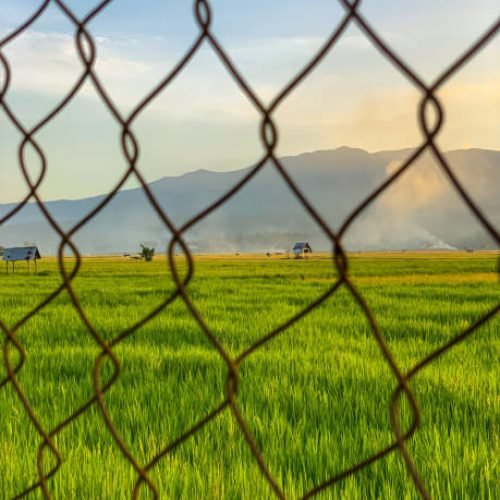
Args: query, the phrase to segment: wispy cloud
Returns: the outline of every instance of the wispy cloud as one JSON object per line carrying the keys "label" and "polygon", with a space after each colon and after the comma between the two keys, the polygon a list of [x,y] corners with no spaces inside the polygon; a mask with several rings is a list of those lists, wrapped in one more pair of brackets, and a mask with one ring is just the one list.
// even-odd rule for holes
{"label": "wispy cloud", "polygon": [[[25,92],[55,96],[62,96],[78,78],[85,69],[79,58],[73,37],[68,34],[36,32],[31,31],[21,35],[4,50],[6,54],[12,69],[12,92]],[[141,59],[134,59],[126,57],[126,52],[121,54],[114,50],[111,40],[99,36],[96,41],[99,48],[99,53],[95,68],[104,80],[112,85],[124,82],[123,76],[127,75],[127,85],[140,83],[145,77],[159,72],[156,66]],[[82,95],[89,97],[94,95],[88,86],[82,90]],[[126,43],[135,44],[134,39],[129,39]],[[119,89],[125,88],[126,85],[118,85]],[[128,96],[119,96],[126,99]]]}
{"label": "wispy cloud", "polygon": [[[187,47],[181,47],[168,40],[165,36],[155,35],[128,36],[124,34],[94,36],[98,56],[95,65],[95,70],[119,105],[125,105],[135,102],[158,82],[179,59]],[[75,41],[72,35],[53,32],[28,31],[7,46],[5,51],[12,67],[12,92],[25,92],[55,96],[62,96],[77,79],[84,68],[78,56]],[[298,71],[312,58],[326,40],[321,37],[274,36],[261,38],[247,39],[243,42],[228,44],[227,51],[237,66],[264,99],[269,99]],[[191,105],[201,93],[201,101],[218,101],[218,93],[224,96],[228,87],[233,85],[229,74],[223,83],[213,66],[223,67],[206,45],[195,57],[188,70],[181,77],[186,90],[185,94]],[[342,46],[350,51],[366,50],[371,44],[361,35],[346,35],[342,41]],[[97,97],[89,85],[80,91],[84,97]],[[210,90],[204,95],[203,87]]]}

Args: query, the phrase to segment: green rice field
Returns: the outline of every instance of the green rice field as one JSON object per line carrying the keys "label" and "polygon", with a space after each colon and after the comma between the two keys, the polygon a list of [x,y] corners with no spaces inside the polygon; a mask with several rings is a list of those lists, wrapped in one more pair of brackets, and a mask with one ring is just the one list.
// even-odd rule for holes
{"label": "green rice field", "polygon": [[[237,402],[273,476],[288,498],[298,498],[326,480],[394,442],[388,407],[397,384],[358,305],[344,285],[310,314],[245,358],[241,365]],[[500,493],[500,417],[500,323],[498,315],[416,375],[410,383],[421,412],[421,426],[408,443],[409,452],[432,498],[494,499]],[[112,420],[137,463],[145,467],[157,453],[223,402],[226,397],[227,367],[179,297],[151,321],[112,349],[122,365],[118,378],[103,398]],[[405,372],[499,303],[498,255],[491,253],[458,253],[352,254],[349,274],[372,310],[400,369]],[[232,256],[195,256],[195,272],[188,289],[191,299],[226,350],[235,357],[316,299],[334,283],[337,275],[326,254],[299,261],[280,256]],[[100,349],[64,292],[16,332],[27,356],[17,378],[45,431],[50,432],[94,395],[92,372]],[[150,477],[162,498],[200,498],[255,499],[275,497],[248,445],[229,406],[219,415],[151,467]],[[160,304],[175,289],[164,255],[149,263],[123,258],[84,258],[73,287],[93,327],[109,342]],[[94,403],[87,411],[53,436],[62,459],[62,466],[47,483],[51,497],[65,499],[131,498],[137,474],[109,433],[98,405]],[[0,498],[11,498],[37,481],[37,454],[41,439],[28,417],[11,383],[0,388]],[[317,498],[408,499],[419,497],[400,453],[396,451],[318,494]],[[62,283],[55,258],[41,259],[38,275],[28,273],[24,265],[17,265],[16,275],[0,273],[1,320],[11,327]],[[401,401],[401,422],[406,429],[410,421],[409,404]],[[111,362],[106,362],[102,374],[103,384],[111,377]],[[56,462],[48,449],[45,454],[46,471]],[[20,356],[10,347],[11,364],[15,365]],[[139,498],[153,498],[143,484]],[[43,498],[39,488],[27,498]],[[177,257],[182,275],[186,267],[181,257]],[[2,379],[7,375],[4,361],[0,367]]]}

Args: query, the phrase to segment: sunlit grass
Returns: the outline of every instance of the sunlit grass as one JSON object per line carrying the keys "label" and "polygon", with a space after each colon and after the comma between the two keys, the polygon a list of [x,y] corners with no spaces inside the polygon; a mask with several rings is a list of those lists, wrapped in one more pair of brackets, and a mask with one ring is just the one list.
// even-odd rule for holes
{"label": "sunlit grass", "polygon": [[[384,360],[362,311],[344,287],[309,315],[243,361],[237,402],[272,472],[288,496],[295,497],[393,442],[388,406],[397,382]],[[418,374],[411,383],[421,410],[422,426],[409,444],[411,455],[431,494],[437,498],[495,498],[498,476],[500,404],[498,398],[500,323],[497,317]],[[121,363],[120,377],[104,398],[114,423],[138,462],[144,466],[156,453],[225,400],[227,368],[179,298],[155,318],[113,349]],[[374,313],[400,368],[405,371],[480,317],[500,300],[496,255],[492,254],[376,254],[352,256],[350,274]],[[211,257],[195,257],[195,275],[188,288],[194,303],[223,346],[235,357],[310,303],[336,281],[336,271],[327,256],[298,262],[281,256]],[[28,356],[18,378],[45,430],[51,430],[93,395],[92,370],[100,350],[76,312],[66,291],[17,332]],[[170,498],[272,498],[272,491],[264,480],[229,408],[154,467],[150,473],[162,496]],[[109,342],[162,302],[175,289],[164,256],[149,264],[125,259],[86,259],[73,287],[92,325]],[[54,438],[65,462],[57,474],[48,483],[55,498],[129,498],[137,476],[108,433],[99,409],[94,406]],[[0,391],[0,488],[2,498],[10,498],[36,480],[36,454],[41,441],[10,384]],[[372,498],[413,498],[417,495],[399,454],[394,453],[326,491],[319,497]],[[56,261],[43,259],[38,277],[19,267],[16,276],[0,274],[2,320],[11,327],[61,283]],[[402,401],[402,422],[409,424],[408,404]],[[185,262],[179,257],[180,273],[185,272]],[[103,382],[110,374],[103,369]],[[47,451],[47,467],[52,461]]]}

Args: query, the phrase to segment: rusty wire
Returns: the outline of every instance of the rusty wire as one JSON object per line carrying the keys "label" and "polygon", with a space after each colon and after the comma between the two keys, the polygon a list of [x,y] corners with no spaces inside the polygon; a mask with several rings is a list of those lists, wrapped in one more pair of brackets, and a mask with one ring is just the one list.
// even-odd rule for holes
{"label": "rusty wire", "polygon": [[[12,385],[32,424],[42,439],[37,456],[38,480],[15,496],[21,499],[39,488],[46,499],[50,497],[48,482],[60,468],[63,458],[54,443],[54,437],[92,406],[97,405],[110,434],[137,473],[137,480],[131,496],[137,499],[144,484],[157,499],[159,493],[148,473],[160,460],[228,408],[234,416],[262,472],[275,494],[280,498],[285,498],[284,492],[272,474],[238,406],[239,367],[244,360],[271,339],[281,334],[312,311],[343,286],[348,290],[366,317],[379,348],[397,382],[390,404],[391,422],[394,434],[394,443],[311,489],[302,498],[309,498],[366,467],[395,450],[399,450],[417,490],[423,498],[430,498],[424,480],[419,474],[406,447],[406,442],[418,429],[420,422],[419,408],[409,385],[410,380],[430,363],[470,335],[500,311],[499,304],[404,373],[395,360],[371,309],[349,276],[349,260],[342,243],[342,238],[359,215],[407,171],[425,151],[429,150],[467,207],[499,247],[500,235],[454,174],[435,140],[444,122],[443,109],[436,94],[446,82],[485,46],[500,31],[500,19],[496,19],[482,35],[429,85],[387,44],[359,11],[360,0],[338,0],[346,12],[318,51],[297,75],[266,106],[235,66],[211,29],[212,13],[209,0],[194,0],[194,15],[199,31],[189,47],[174,67],[133,109],[127,117],[122,115],[102,85],[94,68],[96,57],[95,43],[86,26],[113,1],[104,0],[80,20],[62,0],[44,0],[24,23],[0,41],[0,60],[3,70],[0,94],[0,105],[9,120],[23,137],[18,150],[19,167],[28,187],[25,197],[0,220],[0,225],[12,218],[31,200],[35,201],[47,221],[60,237],[58,262],[63,283],[44,300],[10,328],[0,320],[0,327],[4,334],[3,361],[8,374],[0,383],[0,389],[8,384]],[[338,231],[334,232],[290,176],[275,154],[278,141],[278,130],[272,115],[287,97],[321,62],[332,49],[350,24],[356,24],[372,44],[421,94],[418,116],[423,140],[395,172],[380,185],[347,216]],[[236,358],[232,357],[218,340],[190,298],[188,287],[194,272],[193,258],[183,234],[233,197],[263,169],[274,167],[302,205],[332,243],[332,264],[339,278],[317,299],[286,322],[262,337]],[[243,93],[260,115],[260,135],[264,151],[261,158],[247,174],[219,198],[180,227],[176,227],[155,198],[136,164],[140,146],[130,126],[141,113],[183,70],[205,42],[210,46]],[[228,372],[225,400],[186,432],[167,445],[146,464],[139,464],[118,432],[105,404],[104,395],[119,377],[120,362],[112,349],[134,333],[177,299],[183,301],[203,332],[226,364]],[[109,342],[105,341],[87,316],[72,286],[82,262],[78,249],[71,239],[78,231],[110,203],[130,177],[136,178],[153,208],[172,235],[168,250],[168,266],[177,287],[155,309]],[[114,187],[93,210],[66,232],[49,212],[38,192],[47,171],[47,160],[35,137],[37,133],[57,116],[77,94],[88,79],[121,129],[121,147],[128,167]],[[94,395],[69,416],[49,430],[43,428],[17,378],[25,359],[25,351],[15,332],[63,292],[67,292],[77,313],[101,350],[93,369]],[[52,1],[75,27],[75,41],[83,71],[70,90],[50,112],[29,130],[23,125],[6,101],[11,77],[10,65],[1,50],[41,17]],[[27,145],[32,147],[41,161],[40,173],[35,180],[30,176],[24,156]],[[402,430],[398,416],[399,403],[403,393],[410,404],[413,418],[408,430]],[[110,359],[115,369],[110,380],[102,385],[101,370],[106,359]],[[179,245],[187,263],[185,275],[181,275],[174,255]],[[47,450],[53,454],[55,464],[48,472],[43,468]],[[75,258],[73,267],[69,270],[63,257],[68,248]],[[434,126],[430,125],[427,116],[430,107],[438,114]],[[14,367],[11,360],[11,347],[18,351],[19,361]]]}

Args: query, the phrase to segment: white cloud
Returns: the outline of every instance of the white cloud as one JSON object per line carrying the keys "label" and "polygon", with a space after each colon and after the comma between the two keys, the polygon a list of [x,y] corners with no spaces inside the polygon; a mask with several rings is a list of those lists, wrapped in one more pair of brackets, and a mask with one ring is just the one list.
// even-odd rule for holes
{"label": "white cloud", "polygon": [[[94,36],[97,52],[95,67],[96,73],[114,102],[125,112],[133,108],[167,73],[179,59],[182,49],[176,48],[168,51],[168,41],[163,37],[148,37],[104,36]],[[9,92],[16,94],[28,93],[35,96],[61,98],[78,79],[84,69],[77,52],[74,38],[70,34],[31,32],[23,34],[5,48],[5,52],[12,71],[12,80]],[[241,93],[210,49],[205,46],[179,77],[181,86],[175,80],[172,90],[176,98],[169,101],[168,115],[186,119],[209,114],[217,119],[240,120],[248,113],[235,105],[242,104],[233,98]],[[80,96],[93,99],[100,99],[92,85],[86,84],[79,91]]]}
{"label": "white cloud", "polygon": [[[83,68],[77,53],[75,41],[72,35],[53,32],[28,31],[19,36],[4,49],[13,70],[12,90],[16,91],[60,95],[77,79]],[[130,36],[119,34],[94,36],[98,56],[95,67],[99,75],[117,94],[118,99],[128,100],[130,96],[126,89],[146,89],[158,81],[168,68],[172,67],[187,47],[175,47],[163,36]],[[288,70],[287,74],[293,75],[293,71],[300,68],[321,46],[325,41],[325,37],[293,37],[278,36],[251,39],[239,44],[228,44],[227,51],[244,73],[256,78],[258,70],[262,74],[257,83],[265,83],[276,74],[280,75],[283,68]],[[363,35],[345,35],[341,43],[350,50],[366,49],[370,44]],[[195,63],[207,78],[211,78],[205,72],[213,66],[213,59],[206,57],[208,50],[202,49],[195,57]]]}
{"label": "white cloud", "polygon": [[[83,71],[84,67],[78,55],[74,39],[71,35],[56,33],[31,32],[23,34],[6,47],[5,52],[12,70],[12,80],[10,92],[26,92],[61,97],[77,80]],[[98,37],[97,41],[98,51],[98,56],[95,67],[99,75],[108,83],[118,87],[117,100],[128,99],[129,95],[121,93],[126,86],[136,85],[149,75],[156,72],[157,68],[150,64],[139,60],[130,59],[114,53],[109,41],[104,37]],[[81,95],[89,97],[96,95],[88,85],[81,90]],[[127,75],[127,85],[115,85],[123,84],[123,75]]]}

